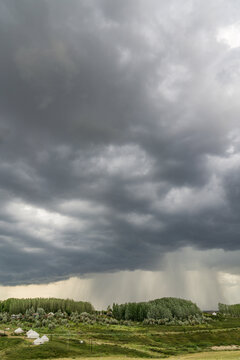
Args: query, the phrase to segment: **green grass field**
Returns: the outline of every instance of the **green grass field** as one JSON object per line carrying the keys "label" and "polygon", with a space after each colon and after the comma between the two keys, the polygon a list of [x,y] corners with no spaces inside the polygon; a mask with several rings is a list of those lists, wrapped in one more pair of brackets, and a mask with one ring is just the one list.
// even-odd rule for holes
{"label": "green grass field", "polygon": [[[50,338],[50,342],[39,346],[32,345],[32,341],[27,340],[23,337],[11,337],[12,327],[9,332],[9,336],[0,338],[0,360],[57,359],[84,359],[96,357],[105,359],[109,358],[118,360],[123,359],[144,359],[150,358],[161,359],[166,358],[178,360],[191,359],[240,359],[240,351],[212,351],[211,346],[219,346],[240,345],[240,319],[228,319],[224,321],[214,321],[209,325],[187,326],[183,327],[179,326],[165,326],[155,325],[149,326],[137,325],[133,326],[113,325],[96,325],[72,324],[67,328],[63,326],[58,327],[49,334],[49,330],[43,328],[34,329],[42,334],[46,333]],[[24,331],[30,329],[29,328],[23,324]],[[83,345],[79,342],[83,339]]]}

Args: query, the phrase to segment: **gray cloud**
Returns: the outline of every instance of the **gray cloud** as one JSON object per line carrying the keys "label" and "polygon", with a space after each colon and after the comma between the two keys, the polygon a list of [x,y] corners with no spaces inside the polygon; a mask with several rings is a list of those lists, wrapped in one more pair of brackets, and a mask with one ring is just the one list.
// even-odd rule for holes
{"label": "gray cloud", "polygon": [[[1,47],[0,70],[0,197],[1,201],[0,218],[0,283],[11,284],[47,282],[83,274],[124,270],[155,270],[164,254],[188,246],[207,250],[212,249],[239,250],[239,199],[240,131],[238,122],[239,112],[239,48],[230,46],[219,33],[238,21],[239,5],[234,0],[215,2],[185,1],[184,5],[177,1],[137,0],[115,2],[107,0],[95,1],[34,1],[0,0],[0,41]],[[220,266],[229,270],[229,260]]]}

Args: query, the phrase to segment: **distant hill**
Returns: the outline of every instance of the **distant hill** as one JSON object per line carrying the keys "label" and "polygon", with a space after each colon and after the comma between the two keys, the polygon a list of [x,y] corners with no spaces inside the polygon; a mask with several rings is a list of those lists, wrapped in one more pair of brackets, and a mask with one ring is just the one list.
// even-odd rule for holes
{"label": "distant hill", "polygon": [[142,321],[147,318],[158,319],[186,319],[190,316],[197,316],[201,315],[201,310],[192,302],[188,300],[178,298],[168,297],[163,298],[154,300],[146,302],[118,304],[113,303],[113,315],[116,319],[121,320],[125,320]]}

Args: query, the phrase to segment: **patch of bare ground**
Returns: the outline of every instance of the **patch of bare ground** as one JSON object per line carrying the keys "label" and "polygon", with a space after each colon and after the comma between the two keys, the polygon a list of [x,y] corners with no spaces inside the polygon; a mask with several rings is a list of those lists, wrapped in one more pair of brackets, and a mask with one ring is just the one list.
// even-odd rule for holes
{"label": "patch of bare ground", "polygon": [[215,346],[211,347],[212,350],[217,351],[232,350],[240,350],[240,346],[238,345],[229,345],[225,346],[221,345],[223,346]]}

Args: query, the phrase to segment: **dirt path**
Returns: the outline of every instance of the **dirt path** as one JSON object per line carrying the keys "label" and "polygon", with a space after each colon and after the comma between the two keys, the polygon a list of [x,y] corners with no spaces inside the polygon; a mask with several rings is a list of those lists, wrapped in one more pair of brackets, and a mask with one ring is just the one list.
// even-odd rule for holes
{"label": "dirt path", "polygon": [[[240,351],[221,351],[219,352],[206,352],[194,354],[170,357],[165,360],[240,360]],[[101,360],[148,360],[150,359],[138,358],[132,358],[121,356],[111,356],[109,357],[100,357],[96,359]],[[78,358],[73,359],[75,360],[93,360],[93,358],[91,357],[80,357]],[[60,358],[58,359],[54,359],[57,360],[73,360],[70,358]],[[156,357],[155,360],[162,360],[162,358],[157,359]]]}
{"label": "dirt path", "polygon": [[[170,357],[165,360],[240,360],[240,351],[220,351],[218,352],[206,352],[194,354]],[[138,358],[132,358],[121,356],[111,356],[109,357],[100,357],[96,359],[101,360],[148,360],[150,359]],[[74,360],[93,360],[93,358],[91,357],[81,357],[77,358],[74,358]],[[60,358],[58,359],[54,359],[57,360],[73,360],[70,358]],[[157,359],[156,357],[155,360],[162,360],[162,358]]]}

